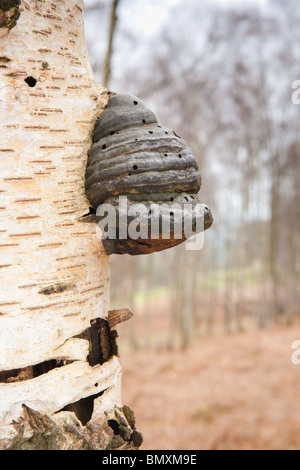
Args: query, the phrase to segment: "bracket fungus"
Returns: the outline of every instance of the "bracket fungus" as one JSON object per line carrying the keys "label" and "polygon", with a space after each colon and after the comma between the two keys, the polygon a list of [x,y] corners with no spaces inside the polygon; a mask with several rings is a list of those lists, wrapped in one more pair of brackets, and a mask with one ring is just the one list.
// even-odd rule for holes
{"label": "bracket fungus", "polygon": [[89,153],[86,174],[86,195],[97,216],[91,218],[97,222],[102,230],[102,241],[107,254],[127,254],[134,255],[151,253],[175,246],[192,236],[209,228],[213,221],[210,209],[200,202],[197,195],[201,186],[201,180],[196,159],[186,142],[174,132],[160,125],[155,115],[139,98],[126,94],[113,94],[110,98],[107,106],[96,123],[93,135],[93,143]]}

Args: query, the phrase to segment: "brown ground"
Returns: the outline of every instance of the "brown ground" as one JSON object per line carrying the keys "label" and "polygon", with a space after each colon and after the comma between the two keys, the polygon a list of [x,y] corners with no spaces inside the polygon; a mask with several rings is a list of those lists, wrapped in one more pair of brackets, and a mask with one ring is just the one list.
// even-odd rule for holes
{"label": "brown ground", "polygon": [[300,365],[292,365],[291,358],[293,351],[291,347],[292,342],[300,338],[300,326],[263,331],[205,338],[193,343],[185,352],[177,351],[173,352],[148,350],[122,351],[120,359],[123,369],[123,403],[129,405],[135,412],[138,430],[142,432],[145,439],[141,449],[160,450],[233,449],[300,449]]}

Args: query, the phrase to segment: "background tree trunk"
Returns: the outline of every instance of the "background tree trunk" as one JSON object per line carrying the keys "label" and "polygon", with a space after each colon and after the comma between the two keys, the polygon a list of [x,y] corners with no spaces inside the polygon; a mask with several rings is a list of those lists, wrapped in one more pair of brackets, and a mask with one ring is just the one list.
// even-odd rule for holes
{"label": "background tree trunk", "polygon": [[[0,448],[24,448],[29,443],[34,448],[106,448],[116,433],[110,427],[110,438],[102,440],[104,412],[124,414],[121,408],[120,383],[121,370],[117,358],[111,353],[104,364],[91,364],[91,342],[88,334],[95,319],[107,318],[109,295],[109,259],[102,248],[96,225],[83,223],[80,218],[90,210],[85,196],[84,179],[87,155],[95,122],[108,99],[107,90],[95,84],[88,60],[84,35],[82,0],[62,0],[58,2],[27,0],[16,0],[9,11],[0,10],[1,33],[0,38],[1,57],[0,174],[0,382]],[[82,428],[80,440],[65,434],[66,425],[71,421]],[[92,436],[78,421],[87,424],[99,430]],[[90,420],[82,417],[78,409],[87,407]],[[127,438],[119,445],[129,445],[130,436],[127,432]],[[44,437],[37,442],[32,437],[38,435]],[[51,440],[53,435],[58,436],[54,444]],[[76,417],[67,410],[75,410]],[[14,15],[15,25],[10,21]]]}
{"label": "background tree trunk", "polygon": [[113,43],[117,22],[117,9],[119,4],[119,0],[112,0],[111,12],[109,29],[108,42],[104,65],[103,86],[108,87],[111,73],[111,65],[113,50]]}

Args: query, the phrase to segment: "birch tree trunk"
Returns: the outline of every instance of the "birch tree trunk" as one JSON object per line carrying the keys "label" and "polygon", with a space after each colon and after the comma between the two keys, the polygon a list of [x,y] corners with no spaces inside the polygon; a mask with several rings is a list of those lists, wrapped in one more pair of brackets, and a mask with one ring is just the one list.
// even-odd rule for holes
{"label": "birch tree trunk", "polygon": [[[84,191],[84,178],[87,156],[95,121],[100,114],[108,99],[107,91],[94,82],[87,56],[84,34],[82,0],[18,0],[0,1],[0,101],[1,105],[0,128],[0,376],[0,448],[100,448],[133,446],[131,432],[134,428],[134,420],[127,408],[121,406],[120,382],[121,372],[117,358],[111,353],[105,360],[92,362],[90,334],[97,319],[107,319],[109,287],[109,259],[103,250],[96,224],[83,223],[80,218],[90,210]],[[123,435],[118,428],[122,421],[124,440],[112,444],[112,440]],[[107,415],[115,423],[114,430],[107,424]],[[82,418],[82,412],[87,412],[89,417]]]}

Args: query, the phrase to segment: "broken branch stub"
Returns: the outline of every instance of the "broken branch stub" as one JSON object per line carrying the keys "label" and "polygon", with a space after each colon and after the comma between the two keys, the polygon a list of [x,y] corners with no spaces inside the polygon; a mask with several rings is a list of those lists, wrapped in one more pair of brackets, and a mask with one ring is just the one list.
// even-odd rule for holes
{"label": "broken branch stub", "polygon": [[117,328],[116,327],[116,326],[132,318],[133,314],[130,309],[126,308],[121,308],[123,309],[119,309],[109,310],[107,320],[111,329]]}

